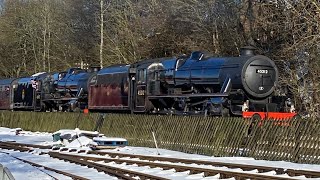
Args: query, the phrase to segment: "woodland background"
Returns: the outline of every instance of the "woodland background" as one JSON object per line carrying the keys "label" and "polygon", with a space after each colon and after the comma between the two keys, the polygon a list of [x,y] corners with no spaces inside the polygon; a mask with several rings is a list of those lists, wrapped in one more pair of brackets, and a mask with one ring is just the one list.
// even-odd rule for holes
{"label": "woodland background", "polygon": [[136,62],[140,59],[173,56],[190,53],[195,50],[201,50],[219,56],[238,56],[240,48],[247,45],[255,46],[258,53],[268,56],[277,63],[281,75],[280,84],[290,87],[300,111],[307,111],[312,117],[317,118],[319,114],[320,36],[320,3],[316,0],[191,0],[47,0],[0,0],[0,78],[26,76],[38,72],[44,71],[48,72],[61,71],[78,63],[106,66],[113,64]]}

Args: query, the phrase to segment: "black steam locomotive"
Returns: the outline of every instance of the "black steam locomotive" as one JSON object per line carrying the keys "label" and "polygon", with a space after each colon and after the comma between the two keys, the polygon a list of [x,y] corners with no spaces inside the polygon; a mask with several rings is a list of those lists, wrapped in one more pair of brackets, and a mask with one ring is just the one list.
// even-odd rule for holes
{"label": "black steam locomotive", "polygon": [[81,109],[88,109],[92,111],[101,111],[105,112],[124,111],[135,113],[193,114],[230,116],[229,115],[243,116],[245,112],[254,112],[246,116],[257,114],[263,119],[264,115],[260,112],[273,112],[285,114],[284,117],[293,116],[293,108],[285,96],[274,96],[274,92],[278,82],[279,74],[275,63],[266,56],[254,55],[253,49],[247,47],[242,49],[240,57],[213,57],[198,51],[186,56],[146,60],[131,64],[116,65],[104,68],[87,71],[77,68],[71,68],[67,72],[53,73],[40,73],[27,78],[10,79],[0,80],[0,109],[26,109],[40,111],[73,111]]}

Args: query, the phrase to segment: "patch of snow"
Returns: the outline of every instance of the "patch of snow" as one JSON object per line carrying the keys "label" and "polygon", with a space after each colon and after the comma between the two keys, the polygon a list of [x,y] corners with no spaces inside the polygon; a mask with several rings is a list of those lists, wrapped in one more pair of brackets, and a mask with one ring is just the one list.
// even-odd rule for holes
{"label": "patch of snow", "polygon": [[126,142],[127,140],[123,138],[109,137],[104,137],[106,136],[102,137],[94,137],[93,140],[96,141],[115,141]]}
{"label": "patch of snow", "polygon": [[45,73],[47,72],[38,72],[40,73],[33,74],[32,77],[36,77]]}
{"label": "patch of snow", "polygon": [[85,136],[82,136],[74,140],[70,143],[67,145],[66,146],[66,147],[71,148],[75,148],[86,147],[90,144],[92,143],[92,139],[89,138]]}
{"label": "patch of snow", "polygon": [[89,131],[81,130],[77,128],[73,130],[71,129],[62,129],[57,131],[53,133],[53,135],[56,134],[60,134],[60,136],[68,135],[75,136],[79,136],[86,135],[96,137],[100,135],[99,132],[95,131]]}

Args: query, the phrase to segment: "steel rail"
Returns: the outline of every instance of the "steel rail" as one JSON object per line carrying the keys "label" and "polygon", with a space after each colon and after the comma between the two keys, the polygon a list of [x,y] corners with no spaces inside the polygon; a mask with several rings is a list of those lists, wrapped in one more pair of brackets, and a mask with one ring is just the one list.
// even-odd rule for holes
{"label": "steel rail", "polygon": [[20,143],[16,142],[6,141],[0,141],[1,144],[10,145],[12,145],[24,147],[29,147],[41,149],[50,149],[53,147],[49,145],[44,145],[28,144]]}

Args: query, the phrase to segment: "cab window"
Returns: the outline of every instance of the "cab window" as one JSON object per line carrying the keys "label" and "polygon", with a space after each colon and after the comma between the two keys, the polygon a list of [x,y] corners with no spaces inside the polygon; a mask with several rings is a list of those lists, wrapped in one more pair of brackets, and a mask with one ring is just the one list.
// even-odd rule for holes
{"label": "cab window", "polygon": [[138,73],[138,83],[145,83],[146,79],[146,69],[142,69],[144,70],[139,70]]}

